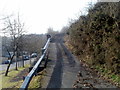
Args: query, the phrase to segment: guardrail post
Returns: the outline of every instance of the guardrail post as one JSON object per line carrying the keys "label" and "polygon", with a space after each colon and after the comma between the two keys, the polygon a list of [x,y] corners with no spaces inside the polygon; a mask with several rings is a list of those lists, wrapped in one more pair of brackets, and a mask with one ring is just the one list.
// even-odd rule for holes
{"label": "guardrail post", "polygon": [[44,53],[45,49],[43,48],[41,48],[42,55]]}
{"label": "guardrail post", "polygon": [[45,59],[44,69],[45,68],[46,68],[48,60],[49,53],[48,53]]}

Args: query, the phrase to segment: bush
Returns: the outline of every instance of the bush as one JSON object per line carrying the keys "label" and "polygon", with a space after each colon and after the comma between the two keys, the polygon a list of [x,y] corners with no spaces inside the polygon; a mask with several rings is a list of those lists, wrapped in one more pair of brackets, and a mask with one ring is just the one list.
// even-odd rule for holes
{"label": "bush", "polygon": [[120,28],[120,21],[119,23],[120,18],[119,13],[120,15],[120,10],[118,10],[119,6],[120,3],[109,3],[99,2],[95,4],[93,8],[91,8],[86,16],[80,16],[80,17],[76,22],[72,23],[68,30],[69,32],[68,31],[71,41],[70,39],[70,43],[74,48],[74,50],[75,54],[81,57],[81,60],[83,60],[90,64],[91,65],[105,65],[107,69],[108,69],[116,73],[120,73],[120,53],[120,31],[119,26]]}

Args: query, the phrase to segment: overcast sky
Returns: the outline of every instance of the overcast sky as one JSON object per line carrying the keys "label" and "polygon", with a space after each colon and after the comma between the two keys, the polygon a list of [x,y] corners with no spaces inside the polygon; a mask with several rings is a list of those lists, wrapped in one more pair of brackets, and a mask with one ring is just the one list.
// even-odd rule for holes
{"label": "overcast sky", "polygon": [[78,18],[82,11],[82,14],[86,13],[84,12],[88,6],[88,3],[92,1],[93,3],[97,1],[98,0],[0,0],[0,18],[4,17],[5,16],[10,15],[12,14],[17,15],[19,11],[20,17],[20,18],[25,24],[26,30],[27,28],[28,33],[37,33],[35,34],[45,33],[49,27],[53,27],[54,30],[59,30],[64,26],[68,25],[68,23],[70,19],[74,19]]}

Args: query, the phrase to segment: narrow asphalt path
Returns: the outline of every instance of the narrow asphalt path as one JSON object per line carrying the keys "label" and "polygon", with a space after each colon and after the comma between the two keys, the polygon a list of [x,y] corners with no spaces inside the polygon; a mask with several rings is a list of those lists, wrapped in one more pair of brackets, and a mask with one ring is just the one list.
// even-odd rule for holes
{"label": "narrow asphalt path", "polygon": [[48,62],[47,67],[45,70],[45,73],[42,80],[41,79],[42,84],[42,88],[103,88],[116,88],[116,86],[111,84],[105,80],[104,80],[101,78],[91,70],[89,68],[85,67],[83,63],[82,63],[78,60],[75,57],[66,47],[64,44],[63,37],[64,36],[58,35],[57,35],[52,43],[50,44],[49,49],[49,58]]}
{"label": "narrow asphalt path", "polygon": [[74,85],[75,80],[77,80],[77,77],[76,76],[78,72],[79,68],[79,63],[75,60],[73,56],[65,46],[61,38],[57,37],[57,39],[55,40],[56,41],[50,44],[49,52],[50,50],[49,60],[46,70],[46,72],[42,81],[42,88],[73,88],[73,83]]}
{"label": "narrow asphalt path", "polygon": [[47,87],[48,88],[60,88],[62,83],[62,79],[63,67],[63,59],[61,50],[58,44],[59,43],[56,43],[57,51],[57,61],[52,74],[50,81]]}

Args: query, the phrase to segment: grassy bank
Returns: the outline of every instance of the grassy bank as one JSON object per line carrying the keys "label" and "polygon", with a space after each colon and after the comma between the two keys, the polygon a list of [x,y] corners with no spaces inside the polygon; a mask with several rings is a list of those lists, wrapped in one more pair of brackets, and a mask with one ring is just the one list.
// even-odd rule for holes
{"label": "grassy bank", "polygon": [[38,75],[33,77],[30,83],[28,88],[32,89],[35,88],[41,88],[41,83],[42,77],[44,73],[44,71],[42,71],[38,73]]}
{"label": "grassy bank", "polygon": [[120,87],[120,75],[118,74],[113,73],[111,70],[109,70],[102,65],[97,65],[92,67],[94,68],[94,69],[100,73],[103,78],[108,80],[115,84],[116,86]]}
{"label": "grassy bank", "polygon": [[[0,77],[3,79],[0,79],[0,82],[2,82],[2,88],[20,88],[21,84],[22,86],[23,80],[23,76],[26,76],[28,73],[28,69],[29,65],[25,66],[24,68],[22,67],[18,68],[18,70],[10,70],[8,74],[8,76],[6,76],[4,75],[5,71],[1,71],[0,74],[1,72]],[[40,72],[39,72],[37,76],[33,76],[33,77],[30,83],[28,88],[32,89],[33,88],[41,88],[41,82],[42,76],[44,72],[44,71]]]}
{"label": "grassy bank", "polygon": [[71,23],[69,27],[68,28],[67,33],[69,44],[72,46],[73,50],[72,50],[76,56],[79,56],[81,61],[83,61],[87,63],[91,66],[103,65],[106,68],[111,71],[111,75],[112,74],[120,75],[120,14],[120,9],[117,8],[120,8],[120,2],[98,2],[94,5],[89,7],[88,9],[88,13],[89,14],[80,16],[79,19],[75,20],[75,22]]}
{"label": "grassy bank", "polygon": [[[117,74],[111,70],[108,69],[104,66],[106,65],[92,65],[94,66],[88,65],[89,64],[84,61],[84,63],[85,63],[91,68],[92,68],[97,72],[98,72],[99,75],[103,78],[109,81],[119,87],[120,87],[120,74]],[[78,56],[75,54],[73,46],[67,41],[70,40],[66,37],[65,36],[66,43],[65,44],[68,48],[71,52],[72,50],[72,53],[79,59],[77,60],[81,60],[81,55],[78,55]]]}
{"label": "grassy bank", "polygon": [[2,88],[19,88],[23,80],[10,81],[14,78],[18,78],[18,76],[17,75],[21,73],[21,71],[25,70],[24,69],[29,67],[29,65],[25,66],[23,69],[23,67],[19,67],[18,70],[15,70],[13,69],[9,71],[8,76],[5,76],[4,73],[6,71],[3,71],[3,74],[1,70],[2,75],[1,73],[0,76],[2,79],[0,79],[0,82],[2,82]]}

